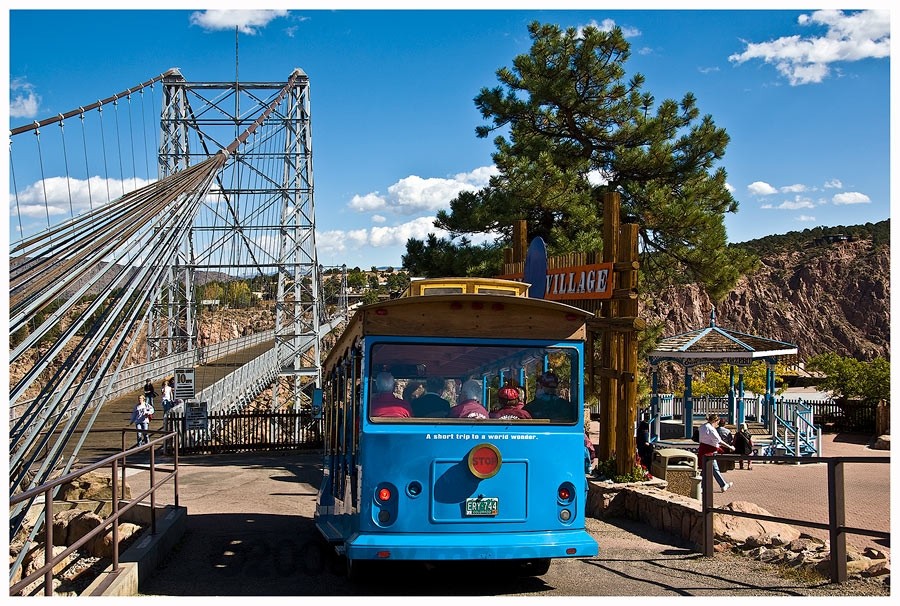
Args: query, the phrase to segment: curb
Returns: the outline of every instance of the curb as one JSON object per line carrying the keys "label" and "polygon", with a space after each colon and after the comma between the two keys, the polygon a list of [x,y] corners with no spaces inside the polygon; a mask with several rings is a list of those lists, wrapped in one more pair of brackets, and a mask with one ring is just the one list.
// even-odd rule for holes
{"label": "curb", "polygon": [[120,556],[118,571],[113,572],[111,564],[83,591],[82,596],[138,596],[140,586],[157,568],[183,535],[186,526],[187,508],[169,505],[158,511],[157,528],[156,534],[152,534],[147,529],[143,536]]}

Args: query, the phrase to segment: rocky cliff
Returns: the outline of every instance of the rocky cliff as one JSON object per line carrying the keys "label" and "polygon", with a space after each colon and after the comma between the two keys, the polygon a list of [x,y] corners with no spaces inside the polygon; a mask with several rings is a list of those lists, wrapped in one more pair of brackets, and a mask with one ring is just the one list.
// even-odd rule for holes
{"label": "rocky cliff", "polygon": [[[787,250],[761,255],[758,270],[742,278],[723,300],[715,303],[717,325],[728,329],[792,343],[798,346],[800,360],[804,361],[817,354],[829,351],[869,361],[877,355],[890,360],[890,248],[888,243],[875,243],[871,238],[846,241],[818,241]],[[649,323],[663,322],[663,338],[708,326],[713,302],[697,284],[669,288],[653,296],[642,306],[641,313]]]}

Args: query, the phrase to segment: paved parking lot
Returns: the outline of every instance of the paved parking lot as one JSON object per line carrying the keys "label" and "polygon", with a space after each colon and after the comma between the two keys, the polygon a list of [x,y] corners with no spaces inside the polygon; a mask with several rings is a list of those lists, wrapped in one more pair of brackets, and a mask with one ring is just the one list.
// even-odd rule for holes
{"label": "paved parking lot", "polygon": [[[179,503],[188,509],[187,532],[179,545],[142,590],[149,595],[365,595],[397,592],[397,583],[361,587],[348,583],[333,560],[321,551],[312,521],[316,492],[321,474],[318,455],[310,453],[270,453],[185,457],[180,466]],[[795,581],[785,580],[763,565],[727,553],[704,559],[673,537],[625,520],[620,525],[589,519],[589,529],[602,546],[599,558],[555,562],[550,572],[539,580],[497,581],[461,589],[455,575],[441,575],[426,569],[407,570],[396,579],[421,578],[422,582],[409,590],[420,595],[491,595],[827,595],[835,590],[832,586],[802,590]],[[736,500],[752,501],[776,515],[800,519],[827,516],[827,497],[824,493],[825,465],[756,464],[752,471],[736,469],[725,474],[735,485],[731,491],[714,495],[717,507]],[[847,524],[889,531],[889,466],[860,464],[847,471]],[[825,456],[887,456],[889,452],[868,450],[863,439],[842,435],[826,437]],[[887,546],[870,539],[850,537],[847,545],[856,551],[868,544],[888,552]],[[141,473],[129,477],[134,491],[140,487]],[[172,502],[170,486],[160,497],[161,502]]]}

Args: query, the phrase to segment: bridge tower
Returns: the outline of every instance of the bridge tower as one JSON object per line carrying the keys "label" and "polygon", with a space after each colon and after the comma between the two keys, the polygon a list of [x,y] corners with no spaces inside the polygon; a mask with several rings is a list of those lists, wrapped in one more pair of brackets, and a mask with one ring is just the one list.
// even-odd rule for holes
{"label": "bridge tower", "polygon": [[[147,332],[147,361],[154,360],[167,355],[194,350],[197,344],[197,328],[194,310],[194,267],[193,230],[189,230],[179,242],[175,262],[167,267],[163,284],[152,300]],[[191,164],[190,127],[190,104],[188,98],[188,84],[176,68],[168,71],[162,83],[163,95],[160,123],[161,128],[158,158],[158,176],[160,180],[177,172],[187,169]]]}
{"label": "bridge tower", "polygon": [[169,269],[168,280],[157,297],[148,331],[148,359],[203,347],[196,317],[201,302],[194,292],[200,279],[207,281],[221,272],[232,278],[272,279],[275,296],[275,346],[278,369],[271,408],[300,407],[311,403],[312,387],[320,383],[320,320],[323,316],[315,238],[314,192],[309,80],[302,69],[294,69],[287,83],[247,82],[188,82],[174,69],[164,81],[159,158],[159,178],[185,169],[224,149],[228,157],[210,193],[209,199],[197,212],[197,218],[181,240],[176,263]]}
{"label": "bridge tower", "polygon": [[288,92],[285,121],[284,176],[280,189],[282,202],[276,311],[275,348],[280,367],[279,378],[273,391],[272,408],[292,407],[297,409],[311,405],[312,387],[320,385],[321,373],[319,366],[321,349],[319,330],[323,312],[321,308],[320,271],[316,253],[311,121],[310,116],[310,96],[308,76],[297,68],[292,76],[297,76]]}

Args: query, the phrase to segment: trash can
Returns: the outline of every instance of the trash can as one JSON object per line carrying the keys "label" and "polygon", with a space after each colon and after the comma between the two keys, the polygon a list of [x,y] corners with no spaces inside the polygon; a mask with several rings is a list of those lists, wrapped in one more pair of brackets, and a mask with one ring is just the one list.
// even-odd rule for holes
{"label": "trash can", "polygon": [[668,485],[667,489],[672,492],[686,496],[691,497],[695,491],[692,479],[697,473],[697,455],[687,450],[672,448],[665,448],[654,451],[651,467],[651,474],[655,477],[666,480]]}

